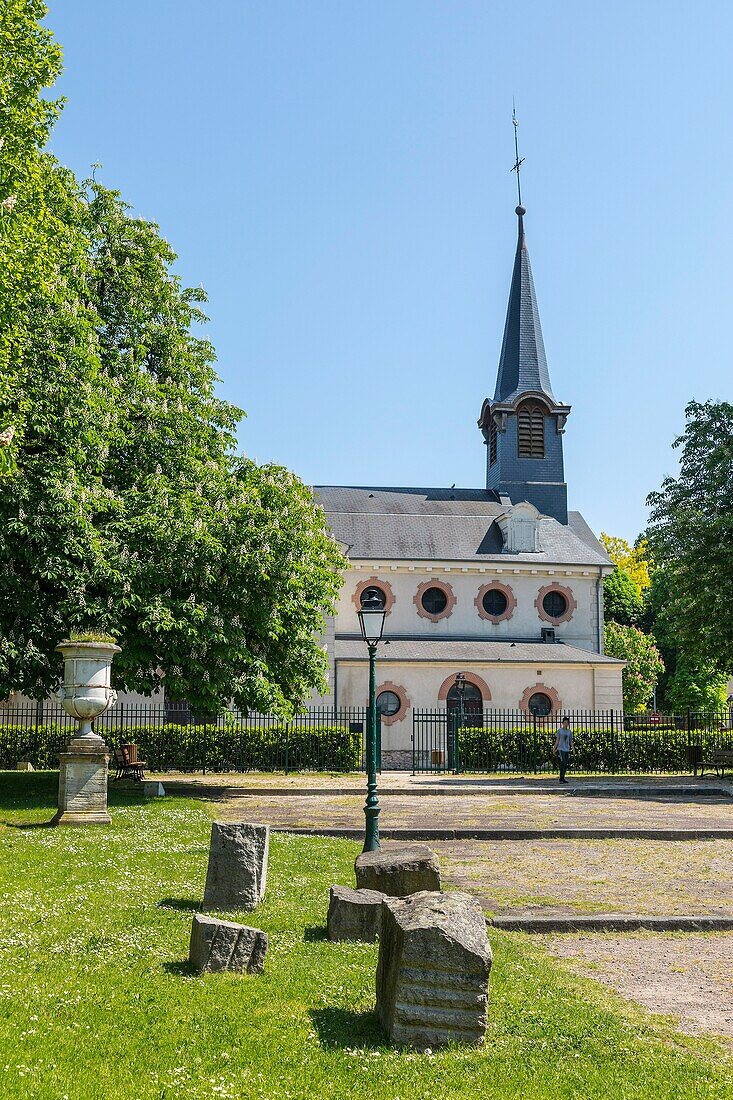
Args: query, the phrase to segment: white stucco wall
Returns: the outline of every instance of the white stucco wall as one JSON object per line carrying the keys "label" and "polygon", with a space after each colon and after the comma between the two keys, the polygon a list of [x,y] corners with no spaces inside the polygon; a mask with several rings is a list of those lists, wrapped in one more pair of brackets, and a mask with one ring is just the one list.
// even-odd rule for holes
{"label": "white stucco wall", "polygon": [[[395,599],[385,622],[385,635],[417,635],[427,637],[471,637],[499,640],[523,638],[540,640],[541,627],[554,626],[558,639],[581,648],[599,652],[598,593],[599,570],[595,568],[537,568],[530,566],[468,566],[452,563],[354,562],[346,573],[338,605],[335,628],[337,634],[359,634],[357,607],[353,597],[359,583],[374,577],[389,584]],[[456,603],[450,615],[435,622],[419,615],[414,600],[419,585],[434,578],[450,585],[456,598]],[[517,604],[510,618],[496,624],[479,616],[475,602],[479,589],[493,580],[511,589]],[[570,590],[578,604],[568,622],[551,623],[541,617],[535,605],[540,589],[554,583]]]}
{"label": "white stucco wall", "polygon": [[[382,723],[382,749],[409,749],[412,732],[412,708],[441,709],[447,705],[439,700],[440,689],[447,679],[454,679],[458,671],[479,675],[491,692],[491,700],[484,703],[487,709],[516,710],[526,689],[556,693],[563,711],[601,711],[622,709],[620,666],[610,666],[602,670],[588,666],[554,664],[497,663],[403,662],[392,661],[380,655],[377,667],[377,690],[389,682],[403,688],[410,703],[402,716],[392,724]],[[341,660],[338,665],[338,705],[343,706],[364,706],[368,695],[368,663]]]}

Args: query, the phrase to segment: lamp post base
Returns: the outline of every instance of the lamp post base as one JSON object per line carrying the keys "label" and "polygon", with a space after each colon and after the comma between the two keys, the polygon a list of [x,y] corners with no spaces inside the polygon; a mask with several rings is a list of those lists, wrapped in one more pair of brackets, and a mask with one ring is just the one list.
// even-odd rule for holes
{"label": "lamp post base", "polygon": [[60,754],[60,765],[58,811],[52,821],[53,825],[102,825],[112,823],[107,807],[108,754],[104,745],[105,752],[71,752]]}
{"label": "lamp post base", "polygon": [[363,848],[363,852],[380,851],[379,830],[379,819],[380,809],[379,805],[371,806],[367,804],[364,808],[365,818],[365,839]]}

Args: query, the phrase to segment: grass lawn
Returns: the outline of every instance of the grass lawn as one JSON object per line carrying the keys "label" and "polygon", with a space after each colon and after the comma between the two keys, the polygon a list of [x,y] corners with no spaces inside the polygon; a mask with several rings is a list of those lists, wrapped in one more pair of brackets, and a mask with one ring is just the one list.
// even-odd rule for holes
{"label": "grass lawn", "polygon": [[368,1097],[372,1100],[484,1098],[619,1098],[728,1098],[733,1095],[733,1065],[715,1043],[684,1038],[662,1019],[645,1016],[592,982],[572,976],[540,948],[516,935],[491,933],[494,955],[487,1040],[483,1049],[447,1049],[428,1056],[388,1048],[373,1015],[376,947],[328,943],[324,928],[329,883],[350,883],[357,845],[347,841],[273,835],[267,899],[258,912],[241,917],[271,934],[264,976],[193,975],[186,964],[191,917],[203,893],[212,807],[179,798],[143,803],[133,794],[114,793],[111,828],[56,829],[42,827],[53,814],[56,775],[8,773],[0,778],[0,1097],[51,1100],[86,1098],[243,1098]]}

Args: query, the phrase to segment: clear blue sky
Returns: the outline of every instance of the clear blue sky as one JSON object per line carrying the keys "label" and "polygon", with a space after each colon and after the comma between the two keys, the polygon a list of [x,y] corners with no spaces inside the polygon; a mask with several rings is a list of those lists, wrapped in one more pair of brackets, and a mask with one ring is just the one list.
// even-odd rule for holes
{"label": "clear blue sky", "polygon": [[483,398],[493,393],[516,235],[511,102],[518,99],[527,234],[555,395],[573,406],[565,438],[569,498],[595,528],[634,538],[646,521],[645,497],[677,463],[670,443],[682,429],[688,399],[730,398],[731,249],[733,182],[733,6],[723,2],[512,3],[483,0],[198,0],[51,0],[48,21],[64,48],[66,108],[52,142],[58,157],[81,175],[100,161],[102,182],[119,188],[138,213],[157,221],[179,255],[178,270],[187,283],[206,287],[222,394],[248,411],[240,442],[251,457],[285,463],[310,483],[482,486],[485,451],[476,423]]}

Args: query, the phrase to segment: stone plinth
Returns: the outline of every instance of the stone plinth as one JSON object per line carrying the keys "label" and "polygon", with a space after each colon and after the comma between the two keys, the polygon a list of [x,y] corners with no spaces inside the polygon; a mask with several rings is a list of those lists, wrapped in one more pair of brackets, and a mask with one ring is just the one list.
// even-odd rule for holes
{"label": "stone plinth", "polygon": [[213,972],[227,970],[250,973],[261,973],[264,969],[264,962],[268,944],[268,935],[257,929],[199,914],[194,914],[189,951],[189,961],[197,970]]}
{"label": "stone plinth", "polygon": [[378,891],[392,897],[402,897],[421,891],[441,891],[440,875],[437,857],[427,845],[415,844],[370,852],[362,852],[355,861],[356,888]]}
{"label": "stone plinth", "polygon": [[432,1048],[451,1042],[475,1044],[483,1041],[487,1020],[488,989],[492,956],[486,929],[485,917],[477,900],[466,894],[422,892],[403,898],[386,898],[383,903],[377,981],[377,1006],[380,1022],[393,1042],[421,1049]]}
{"label": "stone plinth", "polygon": [[75,752],[73,739],[67,752],[59,755],[60,764],[58,810],[52,824],[65,825],[107,824],[111,822],[107,807],[108,756],[107,752]]}
{"label": "stone plinth", "polygon": [[235,821],[231,823],[213,822],[209,858],[203,905],[203,910],[254,910],[264,896],[266,887],[269,847],[269,826]]}
{"label": "stone plinth", "polygon": [[355,890],[343,886],[333,885],[330,890],[330,896],[327,920],[328,938],[333,941],[347,940],[373,943],[377,939],[381,922],[381,908],[385,895],[381,892],[363,889]]}

